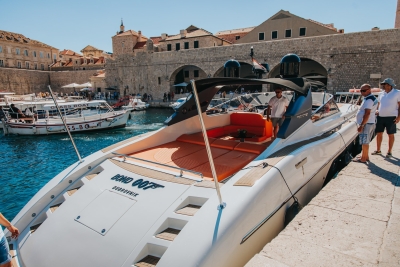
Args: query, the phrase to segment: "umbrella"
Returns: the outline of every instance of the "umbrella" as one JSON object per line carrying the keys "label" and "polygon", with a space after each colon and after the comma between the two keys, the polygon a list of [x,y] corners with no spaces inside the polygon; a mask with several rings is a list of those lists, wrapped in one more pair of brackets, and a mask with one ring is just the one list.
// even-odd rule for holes
{"label": "umbrella", "polygon": [[75,88],[80,86],[80,85],[76,83],[72,83],[64,86],[61,87],[64,88]]}
{"label": "umbrella", "polygon": [[91,91],[94,89],[92,88],[83,88],[79,91]]}
{"label": "umbrella", "polygon": [[89,87],[89,88],[93,85],[89,82],[81,84],[77,87],[83,87],[81,88]]}
{"label": "umbrella", "polygon": [[183,82],[178,84],[172,85],[176,87],[181,86],[186,86],[189,84],[185,82]]}

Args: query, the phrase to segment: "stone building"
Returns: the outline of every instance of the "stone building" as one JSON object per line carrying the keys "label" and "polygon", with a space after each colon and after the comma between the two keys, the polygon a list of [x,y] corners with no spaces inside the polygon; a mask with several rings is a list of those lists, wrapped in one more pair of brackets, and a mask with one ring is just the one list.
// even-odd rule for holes
{"label": "stone building", "polygon": [[106,85],[105,76],[105,71],[103,70],[99,70],[90,77],[90,81],[92,85],[92,88],[94,88],[94,92],[105,92]]}
{"label": "stone building", "polygon": [[58,49],[38,41],[28,38],[21,34],[4,31],[0,31],[0,67],[24,69],[35,70],[49,70],[49,67],[57,58],[59,51]]}
{"label": "stone building", "polygon": [[288,39],[308,37],[323,35],[328,35],[341,33],[345,30],[337,30],[333,24],[323,24],[310,19],[305,19],[297,16],[287,11],[281,10],[256,27],[246,35],[235,42],[236,44],[258,42],[266,41]]}
{"label": "stone building", "polygon": [[106,60],[112,57],[112,53],[107,53],[90,45],[89,45],[80,51],[84,54],[82,55],[71,50],[67,50],[65,49],[59,53],[59,59],[54,63],[50,66],[52,71],[66,71],[89,70],[95,70],[104,69]]}
{"label": "stone building", "polygon": [[223,39],[228,41],[234,44],[235,43],[240,39],[246,35],[254,29],[256,27],[248,27],[246,28],[234,29],[230,30],[220,31],[215,34],[215,36],[216,36]]}
{"label": "stone building", "polygon": [[395,28],[400,28],[400,0],[398,0],[397,3],[396,17],[395,22]]}

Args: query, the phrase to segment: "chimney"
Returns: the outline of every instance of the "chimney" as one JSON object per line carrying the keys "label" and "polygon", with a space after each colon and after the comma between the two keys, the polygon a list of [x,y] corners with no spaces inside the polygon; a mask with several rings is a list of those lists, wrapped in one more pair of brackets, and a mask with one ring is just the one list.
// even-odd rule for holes
{"label": "chimney", "polygon": [[181,38],[185,38],[187,34],[187,30],[180,30],[180,32]]}
{"label": "chimney", "polygon": [[141,41],[142,35],[142,33],[140,29],[138,32],[138,41]]}
{"label": "chimney", "polygon": [[374,27],[370,30],[373,31],[377,31],[381,29],[378,27]]}
{"label": "chimney", "polygon": [[395,26],[394,28],[400,28],[400,0],[398,0],[397,3],[397,9],[396,13]]}
{"label": "chimney", "polygon": [[344,33],[344,29],[340,29],[339,28],[338,33]]}
{"label": "chimney", "polygon": [[162,33],[161,35],[161,39],[164,40],[169,36],[165,33]]}

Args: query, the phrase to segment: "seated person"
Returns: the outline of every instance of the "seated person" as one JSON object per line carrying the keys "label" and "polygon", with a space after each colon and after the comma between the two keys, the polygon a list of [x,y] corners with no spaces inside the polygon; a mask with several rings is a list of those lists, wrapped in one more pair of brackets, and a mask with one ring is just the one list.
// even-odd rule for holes
{"label": "seated person", "polygon": [[16,105],[12,104],[10,106],[10,114],[11,118],[14,118],[22,120],[33,120],[33,118],[29,118],[22,113],[21,110],[14,106]]}
{"label": "seated person", "polygon": [[26,108],[25,113],[26,116],[33,118],[36,120],[38,119],[38,115],[35,113],[34,108],[35,107],[28,107],[30,108]]}

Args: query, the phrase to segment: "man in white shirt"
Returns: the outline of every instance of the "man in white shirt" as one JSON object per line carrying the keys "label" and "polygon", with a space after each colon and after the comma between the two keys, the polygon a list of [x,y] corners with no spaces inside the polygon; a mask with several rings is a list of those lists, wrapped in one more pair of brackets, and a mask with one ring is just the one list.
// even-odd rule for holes
{"label": "man in white shirt", "polygon": [[289,104],[289,103],[288,99],[284,96],[282,94],[283,90],[279,87],[275,89],[275,96],[271,98],[268,104],[267,113],[267,120],[270,120],[270,116],[273,125],[274,131],[274,138],[276,138],[279,128],[282,124],[284,120],[284,115]]}
{"label": "man in white shirt", "polygon": [[376,130],[377,138],[377,150],[372,153],[374,155],[381,155],[381,146],[383,135],[385,128],[388,135],[389,141],[389,146],[388,151],[386,157],[392,157],[392,150],[395,138],[394,135],[396,132],[396,125],[400,120],[400,91],[394,88],[396,86],[392,78],[386,78],[381,84],[383,87],[384,91],[379,95],[378,100],[379,101],[378,105]]}
{"label": "man in white shirt", "polygon": [[358,125],[357,131],[359,132],[359,141],[362,146],[362,153],[360,157],[353,159],[353,161],[365,163],[365,162],[369,161],[369,144],[373,136],[375,129],[375,114],[378,104],[377,99],[371,93],[371,86],[368,84],[363,84],[360,89],[360,93],[364,98],[362,103],[356,116],[356,120]]}

